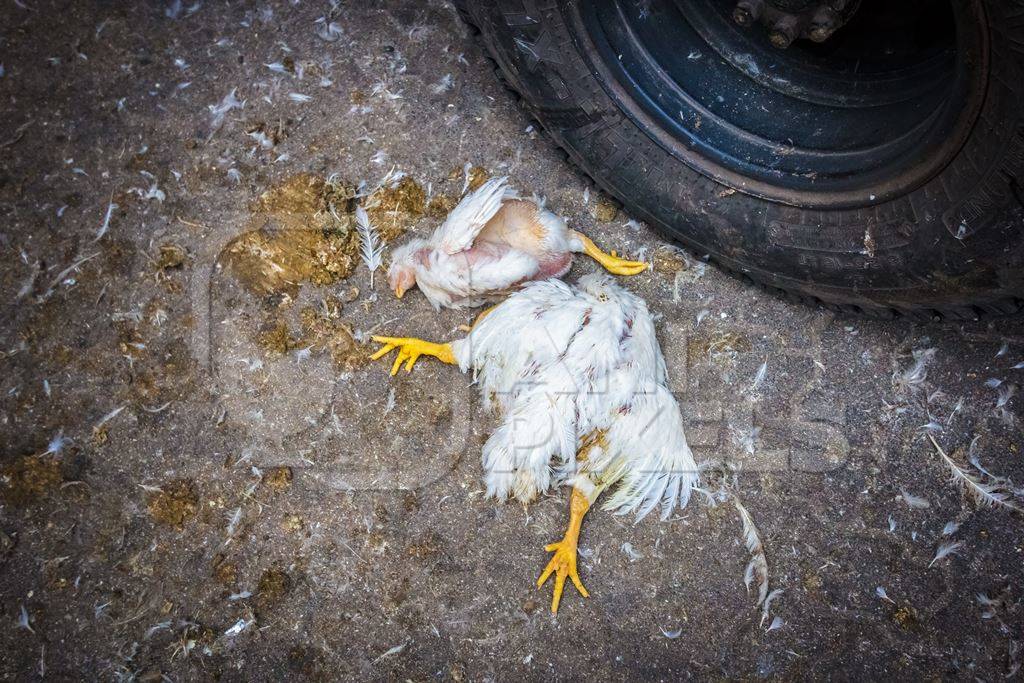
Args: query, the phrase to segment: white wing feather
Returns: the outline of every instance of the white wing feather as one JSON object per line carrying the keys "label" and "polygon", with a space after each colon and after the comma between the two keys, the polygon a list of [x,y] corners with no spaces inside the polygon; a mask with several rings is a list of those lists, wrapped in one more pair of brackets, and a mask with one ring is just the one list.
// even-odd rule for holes
{"label": "white wing feather", "polygon": [[575,374],[558,361],[570,355],[569,347],[586,314],[586,302],[577,298],[568,286],[556,279],[529,284],[496,308],[475,326],[469,337],[453,344],[453,351],[464,371],[473,368],[487,408],[499,404],[503,422],[491,435],[483,448],[483,463],[488,495],[503,499],[512,495],[525,503],[560,482],[575,460],[577,440],[576,398],[579,394]]}
{"label": "white wing feather", "polygon": [[698,480],[698,470],[685,436],[678,406],[672,394],[663,386],[649,383],[634,393],[629,404],[609,414],[606,435],[607,447],[600,457],[589,460],[586,467],[595,469],[602,481],[621,482],[602,507],[622,514],[636,512],[638,522],[660,504],[662,508],[662,519],[667,519],[677,507],[685,507]]}
{"label": "white wing feather", "polygon": [[[510,494],[526,504],[554,485],[559,485],[575,460],[576,446],[573,393],[547,385],[541,388],[518,395],[506,414],[502,423],[492,434],[484,445],[482,458],[488,495],[505,500]],[[553,458],[557,468],[551,467]]]}
{"label": "white wing feather", "polygon": [[642,518],[660,504],[664,519],[676,508],[685,506],[698,479],[697,467],[687,443],[677,402],[665,385],[665,366],[646,305],[605,277],[585,277],[575,289],[558,280],[530,283],[481,320],[466,339],[453,343],[453,351],[463,371],[473,370],[487,408],[496,408],[503,421],[484,446],[483,461],[488,493],[501,499],[512,495],[526,502],[545,490],[573,478],[577,466],[576,451],[581,439],[599,429],[605,433],[605,445],[592,448],[586,462],[578,464],[605,486],[620,483],[604,506]]}
{"label": "white wing feather", "polygon": [[434,234],[432,240],[444,253],[453,254],[468,249],[482,229],[501,208],[507,189],[507,177],[499,177],[487,181],[476,190],[462,199]]}
{"label": "white wing feather", "polygon": [[530,283],[494,309],[474,327],[469,337],[452,345],[463,372],[473,368],[489,408],[492,395],[506,407],[525,389],[538,384],[556,382],[558,377],[550,370],[562,358],[569,358],[568,348],[586,315],[586,302],[575,296],[569,286],[557,279]]}
{"label": "white wing feather", "polygon": [[489,298],[533,276],[539,267],[537,259],[531,255],[517,250],[507,250],[501,253],[477,253],[473,264],[465,252],[452,255],[438,251],[430,253],[428,266],[417,272],[417,285],[435,308],[446,307],[458,308],[479,306]]}

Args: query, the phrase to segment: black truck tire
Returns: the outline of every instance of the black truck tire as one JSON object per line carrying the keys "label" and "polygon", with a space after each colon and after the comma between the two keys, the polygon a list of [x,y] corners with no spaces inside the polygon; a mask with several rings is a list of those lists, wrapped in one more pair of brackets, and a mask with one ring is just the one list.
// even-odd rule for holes
{"label": "black truck tire", "polygon": [[[662,126],[634,105],[601,59],[584,22],[589,0],[484,0],[460,3],[459,11],[477,32],[508,85],[570,159],[637,218],[726,269],[790,299],[878,317],[900,315],[962,319],[1017,313],[1024,305],[1024,187],[1018,179],[1024,178],[1024,1],[952,2],[956,11],[979,22],[968,59],[982,80],[960,140],[945,140],[945,158],[914,187],[890,188],[855,202],[841,192],[818,203],[816,195],[798,192],[778,197],[748,187],[734,176],[714,177],[667,139]],[[612,4],[648,6],[657,2],[608,2]],[[708,48],[681,44],[679,52]]]}

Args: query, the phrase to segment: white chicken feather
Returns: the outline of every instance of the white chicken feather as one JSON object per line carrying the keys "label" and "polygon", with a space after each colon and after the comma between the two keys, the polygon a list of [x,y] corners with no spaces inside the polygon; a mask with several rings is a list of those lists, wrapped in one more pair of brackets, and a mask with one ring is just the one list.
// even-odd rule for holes
{"label": "white chicken feather", "polygon": [[586,253],[612,273],[627,275],[637,274],[647,268],[645,263],[627,261],[603,252],[586,236],[569,228],[563,219],[544,208],[537,199],[520,197],[507,183],[507,177],[491,179],[464,197],[432,235],[428,239],[415,238],[395,250],[389,272],[389,283],[398,298],[417,285],[436,310],[442,307],[462,308],[478,306],[529,281],[560,277],[570,269],[574,253]]}
{"label": "white chicken feather", "polygon": [[[604,507],[625,512],[636,511],[641,519],[661,501],[666,519],[678,502],[685,505],[697,471],[683,431],[678,408],[666,385],[666,370],[646,304],[601,276],[585,276],[575,288],[554,279],[530,284],[484,317],[466,339],[452,343],[453,352],[463,371],[474,370],[486,406],[496,408],[503,421],[485,444],[483,458],[488,493],[501,499],[512,495],[525,503],[551,487],[582,476],[600,482],[601,489],[622,481]],[[604,439],[590,450],[588,460],[578,464],[575,455],[584,438],[601,431]]]}
{"label": "white chicken feather", "polygon": [[497,306],[483,313],[466,338],[444,345],[406,338],[374,337],[383,344],[375,359],[399,348],[392,375],[406,362],[408,371],[421,355],[432,355],[473,373],[485,405],[499,416],[500,422],[483,447],[482,457],[487,494],[499,499],[513,497],[527,504],[539,495],[565,483],[573,486],[571,526],[562,542],[547,547],[557,553],[542,578],[557,570],[554,611],[567,575],[586,596],[576,573],[576,537],[584,512],[607,489],[615,487],[602,506],[621,514],[635,513],[638,522],[660,505],[664,520],[676,509],[686,505],[698,480],[698,470],[686,439],[679,407],[668,388],[666,367],[646,304],[601,274],[584,276],[575,287],[554,279],[530,283]]}

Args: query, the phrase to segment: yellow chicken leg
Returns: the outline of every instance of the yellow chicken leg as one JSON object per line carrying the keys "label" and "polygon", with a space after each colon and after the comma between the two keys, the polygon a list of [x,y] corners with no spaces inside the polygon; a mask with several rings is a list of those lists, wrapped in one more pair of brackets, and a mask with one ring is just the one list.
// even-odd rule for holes
{"label": "yellow chicken leg", "polygon": [[391,376],[395,376],[403,363],[407,361],[405,371],[410,372],[418,359],[422,356],[432,356],[448,364],[456,364],[450,342],[439,344],[415,338],[401,338],[378,336],[373,336],[372,340],[382,344],[381,348],[371,356],[371,360],[378,360],[395,349],[399,349],[391,371]]}
{"label": "yellow chicken leg", "polygon": [[572,231],[572,236],[582,244],[583,252],[595,260],[610,273],[617,275],[631,276],[639,274],[647,268],[648,264],[641,262],[625,260],[617,257],[616,252],[606,253],[599,249],[592,240],[585,235],[577,231]]}
{"label": "yellow chicken leg", "polygon": [[570,504],[570,517],[567,529],[562,541],[547,545],[544,550],[555,553],[535,585],[540,588],[552,574],[556,575],[551,609],[553,615],[557,612],[567,577],[571,580],[579,592],[586,598],[589,594],[582,584],[577,571],[577,544],[583,518],[591,504],[591,500],[581,489],[573,487]]}

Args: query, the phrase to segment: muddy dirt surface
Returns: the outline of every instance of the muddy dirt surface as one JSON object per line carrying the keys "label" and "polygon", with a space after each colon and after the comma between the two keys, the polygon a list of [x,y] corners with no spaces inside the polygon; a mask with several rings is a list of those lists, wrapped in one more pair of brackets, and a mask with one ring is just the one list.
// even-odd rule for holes
{"label": "muddy dirt surface", "polygon": [[[997,680],[1019,675],[1024,625],[1024,516],[965,498],[927,436],[984,484],[997,474],[1013,505],[1024,481],[1020,416],[1024,326],[1020,320],[952,324],[853,320],[775,300],[664,244],[653,232],[622,214],[561,157],[501,87],[450,5],[419,3],[125,3],[23,1],[0,4],[0,654],[3,679],[231,680],[389,678],[428,680],[908,677]],[[566,521],[568,497],[562,490],[525,509],[484,499],[478,453],[490,427],[468,378],[427,359],[394,379],[368,357],[372,332],[452,339],[472,312],[434,312],[416,291],[395,301],[381,269],[372,278],[359,259],[353,225],[354,202],[363,201],[391,247],[432,228],[468,187],[503,173],[604,246],[656,266],[624,284],[650,302],[697,460],[715,462],[706,479],[711,501],[699,495],[669,521],[622,519],[595,509],[583,525],[580,565],[589,600],[568,589],[556,619],[549,614],[550,589],[533,585]],[[748,559],[737,512],[722,487],[737,493],[761,532],[774,597],[765,620],[742,582]],[[569,280],[597,267],[578,258]]]}

